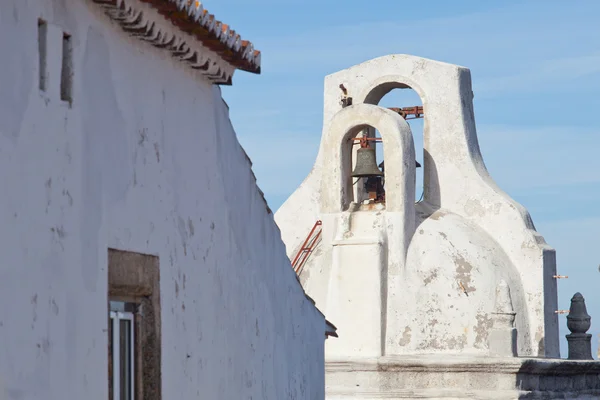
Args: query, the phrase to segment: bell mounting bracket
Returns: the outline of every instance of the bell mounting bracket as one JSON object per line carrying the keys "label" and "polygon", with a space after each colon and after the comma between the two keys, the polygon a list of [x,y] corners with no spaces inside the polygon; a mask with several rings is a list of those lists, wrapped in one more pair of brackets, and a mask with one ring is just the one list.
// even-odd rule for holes
{"label": "bell mounting bracket", "polygon": [[358,138],[352,138],[348,140],[355,142],[353,145],[358,144],[360,144],[360,147],[363,148],[369,147],[368,143],[369,141],[374,142],[382,142],[382,138],[376,138],[364,137],[365,136]]}

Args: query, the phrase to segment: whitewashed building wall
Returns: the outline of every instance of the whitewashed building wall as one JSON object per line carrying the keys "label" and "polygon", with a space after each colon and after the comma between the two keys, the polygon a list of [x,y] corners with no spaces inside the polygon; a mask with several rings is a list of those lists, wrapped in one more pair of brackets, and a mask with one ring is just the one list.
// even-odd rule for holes
{"label": "whitewashed building wall", "polygon": [[[84,0],[2,0],[0,10],[0,236],[0,399],[22,400],[39,399],[107,399],[107,248],[112,248],[159,256],[162,327],[162,399],[315,399],[324,398],[324,316],[308,301],[291,268],[280,234],[255,183],[249,161],[238,142],[219,89],[171,57],[169,53],[127,35],[94,4]],[[72,46],[72,103],[61,100],[60,85],[63,31],[69,33]],[[48,21],[45,90],[39,90],[38,18]]]}

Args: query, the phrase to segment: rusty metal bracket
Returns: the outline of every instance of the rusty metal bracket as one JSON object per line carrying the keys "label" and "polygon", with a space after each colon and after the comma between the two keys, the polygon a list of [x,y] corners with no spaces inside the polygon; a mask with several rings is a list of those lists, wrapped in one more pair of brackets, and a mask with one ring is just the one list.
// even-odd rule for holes
{"label": "rusty metal bracket", "polygon": [[[395,107],[388,107],[388,109],[395,112],[399,114],[406,120],[422,118],[424,117],[424,111],[423,106],[414,106],[412,107],[405,107],[401,108]],[[410,115],[414,116],[411,118],[406,118]]]}
{"label": "rusty metal bracket", "polygon": [[340,102],[340,103],[342,106],[342,108],[344,108],[352,105],[352,97],[348,96],[348,92],[346,88],[343,83],[339,85],[339,87],[343,94],[343,96]]}
{"label": "rusty metal bracket", "polygon": [[304,264],[313,250],[315,246],[319,241],[322,231],[323,230],[318,228],[322,226],[322,220],[317,220],[296,255],[291,264],[293,268],[297,275],[299,275]]}
{"label": "rusty metal bracket", "polygon": [[347,140],[355,142],[353,145],[358,144],[360,144],[361,148],[364,148],[369,147],[368,142],[382,142],[382,138],[372,138],[364,136],[363,137],[357,138],[351,138]]}

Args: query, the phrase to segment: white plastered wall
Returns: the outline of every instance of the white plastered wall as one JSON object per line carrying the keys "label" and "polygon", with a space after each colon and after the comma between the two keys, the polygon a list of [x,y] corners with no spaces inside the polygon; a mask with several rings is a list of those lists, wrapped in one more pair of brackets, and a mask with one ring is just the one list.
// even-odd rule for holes
{"label": "white plastered wall", "polygon": [[[218,87],[212,86],[165,51],[128,36],[91,1],[6,0],[0,5],[0,212],[0,343],[0,399],[108,399],[107,274],[108,247],[158,256],[160,261],[162,330],[162,399],[283,399],[292,398],[315,399],[324,398],[324,318],[304,294],[290,266],[278,230],[255,183],[248,159],[238,142]],[[73,47],[73,105],[59,99],[62,32],[70,33]],[[47,21],[47,91],[38,90],[38,17]]]}

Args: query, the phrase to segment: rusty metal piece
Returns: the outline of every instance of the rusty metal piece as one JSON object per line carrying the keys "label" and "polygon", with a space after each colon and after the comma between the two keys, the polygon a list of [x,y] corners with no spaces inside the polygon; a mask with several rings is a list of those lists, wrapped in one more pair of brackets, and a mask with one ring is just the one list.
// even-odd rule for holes
{"label": "rusty metal piece", "polygon": [[302,268],[308,257],[317,243],[323,230],[319,230],[315,235],[315,231],[322,225],[322,220],[317,220],[297,254],[292,262],[292,266],[297,275],[300,273]]}
{"label": "rusty metal piece", "polygon": [[568,276],[562,275],[554,275],[553,278],[558,279],[568,279]]}
{"label": "rusty metal piece", "polygon": [[357,142],[353,144],[360,144],[361,148],[365,148],[370,147],[367,142],[382,142],[382,138],[372,138],[364,136],[363,136],[359,138],[351,138],[347,140],[352,141]]}
{"label": "rusty metal piece", "polygon": [[348,92],[346,88],[343,83],[339,85],[339,87],[343,94],[343,96],[340,102],[340,103],[343,109],[344,108],[352,105],[352,97],[350,97],[348,96]]}
{"label": "rusty metal piece", "polygon": [[[414,119],[423,118],[424,114],[423,106],[414,106],[412,107],[405,107],[401,108],[395,107],[388,107],[388,109],[395,112],[399,114],[406,120]],[[413,115],[413,118],[406,118],[410,115]]]}

